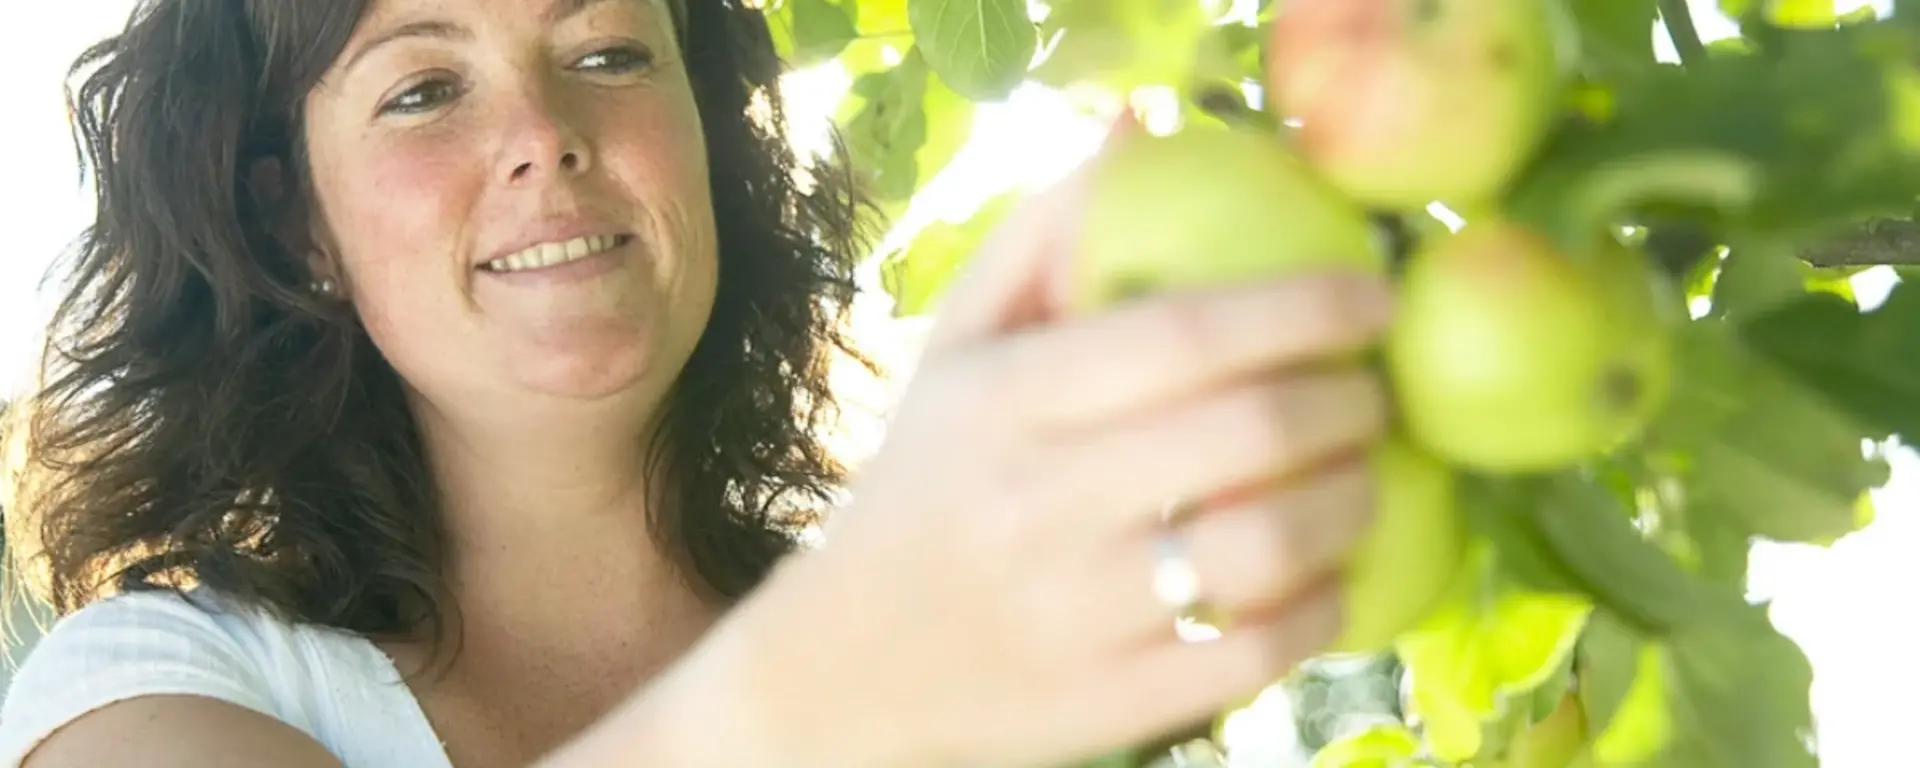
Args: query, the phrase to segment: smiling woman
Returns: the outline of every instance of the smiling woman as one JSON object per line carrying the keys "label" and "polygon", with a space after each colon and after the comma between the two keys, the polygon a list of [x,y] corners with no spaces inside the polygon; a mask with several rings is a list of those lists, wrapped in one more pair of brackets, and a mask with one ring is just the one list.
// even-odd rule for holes
{"label": "smiling woman", "polygon": [[[190,582],[270,608],[289,619],[365,633],[406,661],[448,646],[453,606],[486,618],[460,638],[472,657],[529,621],[582,646],[618,627],[660,627],[626,665],[591,672],[629,684],[699,633],[713,609],[756,585],[840,472],[814,443],[800,399],[827,406],[822,359],[839,342],[834,309],[851,298],[850,255],[858,253],[848,190],[827,183],[807,197],[785,180],[793,173],[781,124],[743,121],[749,97],[780,74],[754,17],[716,5],[572,0],[559,3],[147,3],[122,35],[90,51],[75,69],[98,67],[76,95],[79,123],[101,194],[97,225],[84,241],[44,388],[30,403],[34,441],[22,487],[33,515],[10,518],[22,572],[40,575],[57,610],[74,611],[103,593]],[[580,589],[590,583],[667,584],[676,568],[606,546],[648,538],[649,520],[690,579],[670,600]],[[7,712],[8,733],[74,714],[32,697],[31,667]],[[580,584],[538,578],[561,550],[596,567]],[[642,468],[676,478],[671,487],[644,481]],[[559,738],[542,731],[523,746],[543,749]]]}
{"label": "smiling woman", "polygon": [[[1385,322],[1387,297],[1373,277],[1329,274],[1140,302],[1119,311],[1064,317],[1045,287],[1081,198],[1074,181],[1020,208],[953,293],[885,442],[851,489],[820,438],[834,405],[828,362],[853,350],[840,331],[869,217],[842,153],[801,165],[791,154],[775,88],[782,71],[760,11],[735,0],[146,0],[124,30],[81,57],[73,111],[98,196],[34,391],[17,402],[6,539],[12,565],[61,615],[24,661],[0,713],[0,766],[201,765],[210,749],[232,764],[291,766],[864,766],[1057,763],[1168,732],[1259,690],[1338,631],[1331,575],[1364,526],[1370,490],[1359,464],[1383,422],[1378,385],[1360,371],[1294,362],[1355,358]],[[1181,643],[1173,620],[1192,605],[1155,598],[1154,573],[1184,574],[1237,628],[1204,646]],[[796,543],[848,491],[825,549]],[[1206,512],[1169,532],[1158,515],[1170,497]]]}

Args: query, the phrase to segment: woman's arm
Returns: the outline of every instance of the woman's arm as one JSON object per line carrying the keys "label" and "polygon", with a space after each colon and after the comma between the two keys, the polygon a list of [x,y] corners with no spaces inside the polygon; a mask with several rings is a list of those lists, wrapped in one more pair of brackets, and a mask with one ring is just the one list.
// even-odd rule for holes
{"label": "woman's arm", "polygon": [[138,765],[153,768],[342,768],[341,763],[319,743],[291,725],[238,705],[199,695],[150,695],[115,702],[73,720],[43,741],[22,763],[22,768],[93,768],[111,765]]}
{"label": "woman's arm", "polygon": [[[538,762],[539,768],[614,768],[620,766],[682,766],[762,768],[855,768],[890,764],[868,726],[852,727],[830,714],[835,691],[794,690],[799,683],[777,625],[805,629],[806,620],[793,623],[759,610],[738,612],[716,627],[687,657],[570,743]],[[204,695],[144,695],[118,701],[71,720],[35,747],[19,768],[91,768],[104,765],[136,765],[158,768],[344,768],[333,754],[298,728],[243,706]],[[783,612],[789,601],[767,607]]]}
{"label": "woman's arm", "polygon": [[[1158,738],[1256,693],[1333,640],[1341,626],[1340,565],[1371,522],[1374,480],[1365,456],[1386,430],[1388,408],[1382,385],[1356,361],[1391,317],[1391,289],[1375,276],[1331,273],[1178,292],[1087,315],[1048,316],[1047,270],[1070,257],[1055,234],[1072,229],[1082,176],[1026,204],[986,243],[948,295],[905,395],[891,415],[885,446],[866,462],[825,548],[791,558],[675,669],[548,764],[548,768],[599,765],[791,766],[795,768],[1063,764]],[[1173,624],[1196,600],[1232,618],[1230,631],[1209,642],[1185,643]],[[1189,502],[1195,513],[1168,527],[1161,515],[1171,499]]]}
{"label": "woman's arm", "polygon": [[[1084,175],[1022,206],[986,245],[950,292],[879,452],[864,463],[853,497],[824,549],[791,558],[674,667],[540,765],[544,768],[635,766],[886,768],[902,765],[1057,765],[1162,736],[1256,693],[1337,636],[1341,621],[1340,566],[1371,521],[1374,480],[1364,457],[1388,428],[1387,393],[1356,353],[1375,343],[1391,314],[1392,291],[1377,275],[1324,273],[1139,299],[1095,315],[1052,316],[1048,274],[1069,257]],[[33,768],[66,768],[119,763],[205,765],[209,755],[233,755],[231,765],[329,765],[298,737],[210,704],[177,710],[125,708],[63,738],[85,760],[55,755]],[[1174,630],[1174,620],[1198,603],[1232,617],[1230,630],[1208,642],[1187,643]],[[1162,513],[1176,499],[1196,511],[1169,525]],[[43,665],[42,691],[59,689],[57,669]]]}

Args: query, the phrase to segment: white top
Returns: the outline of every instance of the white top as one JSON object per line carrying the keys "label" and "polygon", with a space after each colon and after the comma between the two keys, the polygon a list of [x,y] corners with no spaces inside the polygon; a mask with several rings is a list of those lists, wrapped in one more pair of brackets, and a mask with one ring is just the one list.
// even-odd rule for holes
{"label": "white top", "polygon": [[390,657],[364,637],[320,627],[291,624],[196,591],[186,596],[164,591],[121,594],[92,604],[56,622],[23,661],[0,708],[0,768],[18,768],[27,753],[58,728],[80,716],[114,702],[149,694],[191,694],[211,697],[266,714],[302,730],[334,754],[348,768],[452,768],[443,747]]}

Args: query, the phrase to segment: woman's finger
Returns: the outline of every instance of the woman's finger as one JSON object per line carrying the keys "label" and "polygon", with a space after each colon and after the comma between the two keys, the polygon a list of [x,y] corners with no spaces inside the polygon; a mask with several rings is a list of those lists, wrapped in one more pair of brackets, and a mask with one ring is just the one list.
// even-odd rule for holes
{"label": "woman's finger", "polygon": [[1309,362],[1356,353],[1374,342],[1387,325],[1391,300],[1388,286],[1377,277],[1339,271],[1290,278],[1183,291],[1134,302],[1097,314],[1013,332],[969,362],[979,365],[975,383],[1006,416],[1041,429],[1072,429],[1145,412],[1232,381]]}
{"label": "woman's finger", "polygon": [[[1208,608],[1222,613],[1230,620],[1267,613],[1297,598],[1298,593],[1335,573],[1371,523],[1375,483],[1366,463],[1355,460],[1221,508],[1205,509],[1166,533],[1178,538],[1195,573],[1201,602]],[[1129,636],[1151,642],[1164,635],[1173,617],[1170,609],[1156,600],[1150,588],[1159,553],[1160,529],[1154,526],[1122,540],[1116,552],[1105,561],[1088,588],[1099,591],[1113,624]]]}
{"label": "woman's finger", "polygon": [[1006,331],[1045,320],[1048,284],[1053,269],[1048,262],[1067,259],[1075,240],[1071,222],[1077,221],[1086,169],[1079,169],[1048,189],[1024,199],[976,251],[966,269],[958,275],[935,313],[936,319],[924,342],[924,354],[934,358],[950,349],[988,339]]}
{"label": "woman's finger", "polygon": [[1389,410],[1385,391],[1376,376],[1356,366],[1344,370],[1310,373],[1240,384],[1169,410],[1125,420],[1082,434],[1063,436],[1039,452],[1035,465],[1047,468],[1045,512],[1064,536],[1131,532],[1152,521],[1170,504],[1204,504],[1224,495],[1261,487],[1363,452],[1387,430]]}
{"label": "woman's finger", "polygon": [[[999,335],[1005,331],[1052,318],[1054,297],[1060,293],[1055,286],[1075,247],[1083,203],[1101,154],[1096,153],[1050,187],[1027,198],[985,239],[948,293],[924,344],[927,355],[939,355],[948,349]],[[1124,113],[1109,129],[1108,142],[1139,128],[1129,113]]]}
{"label": "woman's finger", "polygon": [[1125,744],[1156,737],[1168,724],[1200,721],[1284,678],[1298,663],[1321,652],[1335,638],[1341,626],[1341,591],[1330,579],[1300,593],[1297,598],[1282,609],[1229,629],[1215,639],[1186,643],[1176,638],[1169,623],[1165,642],[1151,645],[1113,662],[1111,673],[1091,681],[1074,702],[1086,719]]}

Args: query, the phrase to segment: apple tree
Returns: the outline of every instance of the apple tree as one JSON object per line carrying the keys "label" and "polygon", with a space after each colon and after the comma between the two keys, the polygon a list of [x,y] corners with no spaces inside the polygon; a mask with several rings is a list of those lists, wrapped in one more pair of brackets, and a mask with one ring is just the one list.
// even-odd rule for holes
{"label": "apple tree", "polygon": [[[886,216],[899,217],[972,136],[974,111],[1027,85],[1060,89],[1105,118],[1148,90],[1172,96],[1150,133],[1100,151],[1146,177],[1102,176],[1101,242],[1154,237],[1227,244],[1118,268],[1088,246],[1089,302],[1290,268],[1286,238],[1306,232],[1395,277],[1403,310],[1374,364],[1394,388],[1399,442],[1446,470],[1443,494],[1402,494],[1409,511],[1383,516],[1374,553],[1350,566],[1352,613],[1379,619],[1379,637],[1309,663],[1273,689],[1293,693],[1298,720],[1253,725],[1297,732],[1317,767],[1379,766],[1787,768],[1818,765],[1807,658],[1746,592],[1749,553],[1755,541],[1828,544],[1868,524],[1871,491],[1888,481],[1887,455],[1920,430],[1920,291],[1904,282],[1873,302],[1854,296],[1852,276],[1883,265],[1906,276],[1920,260],[1920,0],[1894,0],[1892,14],[1837,13],[1832,0],[1718,0],[1740,35],[1704,45],[1682,0],[761,0],[776,42],[794,68],[836,64],[853,79],[833,118]],[[877,256],[899,315],[935,310],[945,284],[1020,194],[1007,189],[959,223],[932,223]],[[1214,740],[1242,709],[1156,745],[1122,746],[1088,765],[1143,766]],[[1354,727],[1319,716],[1340,706],[1377,715]],[[1249,136],[1259,145],[1223,162],[1224,138]],[[1678,61],[1656,57],[1656,35],[1670,39]]]}

